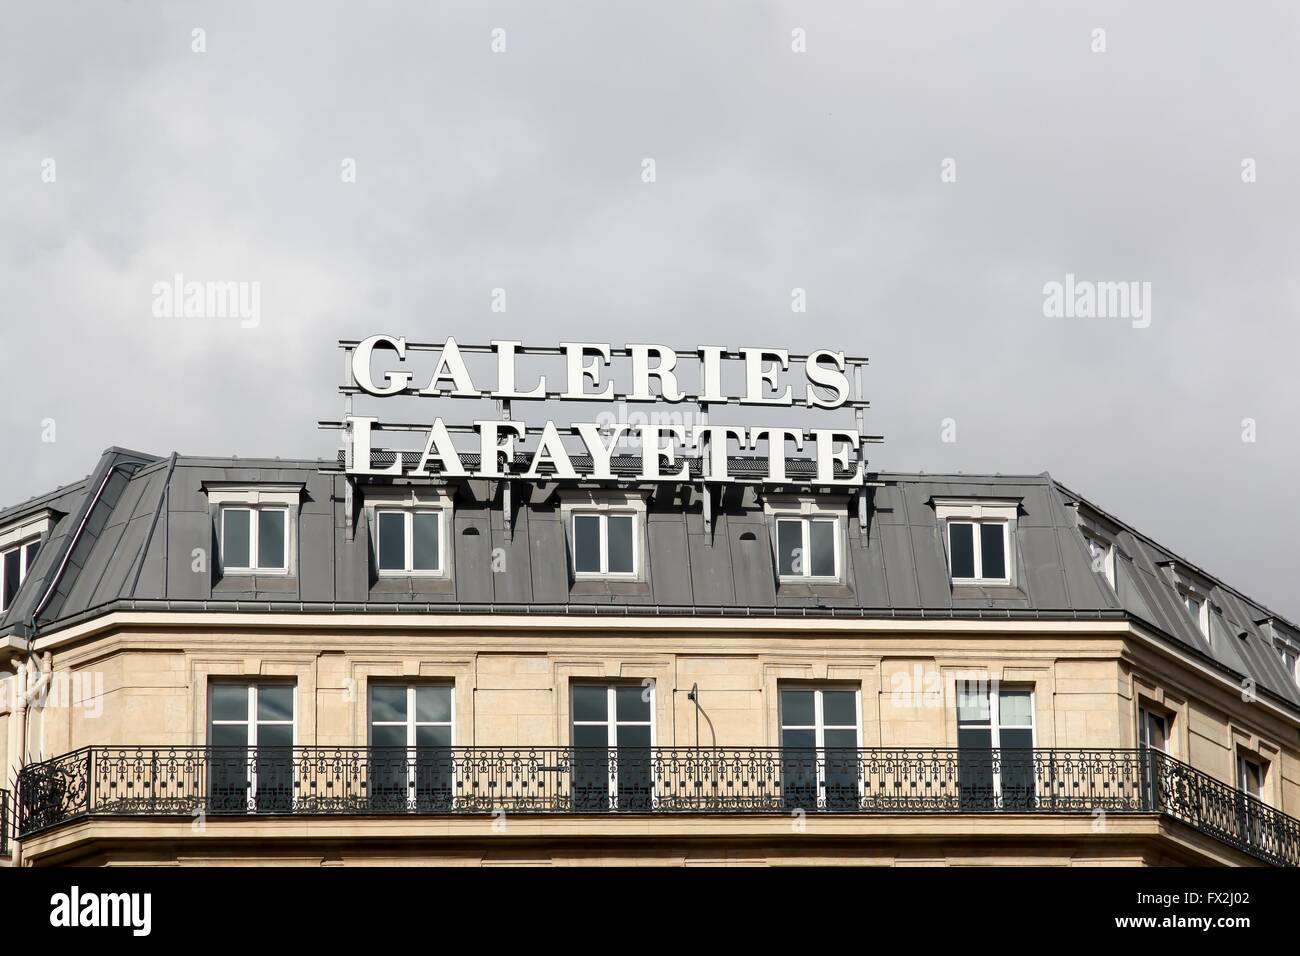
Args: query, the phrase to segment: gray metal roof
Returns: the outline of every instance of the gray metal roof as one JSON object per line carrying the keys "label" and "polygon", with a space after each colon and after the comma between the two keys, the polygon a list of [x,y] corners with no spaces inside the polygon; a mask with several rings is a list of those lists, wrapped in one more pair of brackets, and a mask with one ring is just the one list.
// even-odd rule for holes
{"label": "gray metal roof", "polygon": [[[873,476],[865,537],[854,507],[850,509],[845,586],[778,585],[761,499],[756,486],[728,485],[716,501],[712,534],[707,533],[699,492],[690,485],[658,484],[647,513],[647,580],[639,587],[572,582],[555,482],[518,482],[514,533],[507,535],[499,482],[456,479],[451,582],[437,589],[375,578],[364,510],[357,510],[357,533],[348,537],[344,512],[345,482],[334,461],[153,456],[111,447],[86,479],[0,512],[0,526],[48,508],[57,518],[25,583],[0,623],[0,632],[30,637],[33,612],[41,634],[122,606],[192,608],[355,610],[382,612],[516,612],[801,615],[872,617],[1132,618],[1232,675],[1252,678],[1264,692],[1300,708],[1300,691],[1272,647],[1273,629],[1296,634],[1293,625],[1085,501],[1045,474],[1034,476],[943,476],[892,473]],[[214,569],[215,527],[204,485],[217,482],[303,485],[298,522],[298,567],[291,577],[222,578]],[[941,528],[930,500],[937,497],[1019,498],[1015,537],[1016,587],[954,587],[949,579]],[[1101,516],[1117,529],[1116,589],[1091,568],[1086,540],[1078,528],[1074,506]],[[1167,562],[1175,562],[1208,582],[1213,606],[1211,640],[1204,639],[1173,586]],[[194,571],[196,549],[207,555],[206,568]],[[493,549],[505,560],[493,572]]]}

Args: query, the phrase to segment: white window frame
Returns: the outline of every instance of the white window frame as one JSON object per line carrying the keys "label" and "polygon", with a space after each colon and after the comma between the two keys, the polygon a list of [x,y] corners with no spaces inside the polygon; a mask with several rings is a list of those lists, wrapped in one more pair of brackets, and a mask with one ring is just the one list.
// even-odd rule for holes
{"label": "white window frame", "polygon": [[[30,572],[29,553],[32,545],[36,545],[36,558],[40,556],[42,541],[41,537],[34,537],[15,544],[0,551],[0,614],[5,613],[24,585]],[[19,574],[17,588],[9,601],[5,599],[3,575],[4,565],[8,555],[15,552],[19,553]]]}
{"label": "white window frame", "polygon": [[[845,582],[848,564],[846,552],[848,511],[848,497],[840,495],[794,494],[765,496],[764,511],[767,518],[771,549],[779,584],[840,584]],[[787,575],[780,573],[779,521],[790,519],[806,519],[801,531],[801,545],[805,555],[809,551],[811,532],[806,520],[834,520],[835,576]]]}
{"label": "white window frame", "polygon": [[[639,514],[635,509],[612,506],[607,508],[574,508],[569,516],[569,529],[571,537],[572,568],[575,578],[586,580],[594,579],[633,580],[639,579],[641,568],[641,533]],[[608,519],[611,515],[631,518],[632,532],[632,570],[628,572],[612,572],[608,570]],[[576,522],[579,518],[595,517],[599,519],[600,571],[578,571],[577,538]]]}
{"label": "white window frame", "polygon": [[[441,578],[446,576],[447,532],[447,514],[445,508],[421,506],[409,507],[377,504],[374,509],[375,566],[380,577],[426,577]],[[438,567],[434,570],[414,568],[414,517],[418,514],[435,515],[438,521]],[[404,518],[404,569],[385,569],[380,566],[381,542],[381,517],[386,514],[402,514]]]}
{"label": "white window frame", "polygon": [[1207,595],[1196,589],[1184,586],[1178,586],[1178,592],[1180,601],[1186,611],[1194,620],[1200,633],[1209,641],[1210,638],[1209,601]]}
{"label": "white window frame", "polygon": [[[775,517],[775,533],[779,548],[781,522],[799,522],[801,529],[801,559],[811,554],[811,525],[815,522],[831,524],[833,533],[833,573],[829,575],[815,575],[810,572],[799,574],[785,574],[780,572],[781,556],[777,552],[777,563],[778,575],[781,581],[798,582],[838,582],[842,577],[842,540],[841,523],[837,515],[829,514],[786,514],[778,513]],[[804,566],[810,568],[810,562],[806,562]]]}
{"label": "white window frame", "polygon": [[[777,693],[778,703],[778,748],[784,753],[784,730],[814,730],[815,750],[821,755],[818,760],[824,760],[826,729],[839,730],[850,729],[845,725],[827,725],[825,721],[823,692],[828,690],[839,692],[852,691],[854,695],[855,739],[855,750],[861,751],[863,745],[862,734],[862,705],[861,686],[829,683],[810,684],[792,681],[778,683]],[[783,700],[783,691],[814,691],[814,721],[813,725],[787,724]],[[819,806],[828,806],[827,774],[817,771],[817,801]],[[860,801],[863,794],[864,783],[861,772],[855,772],[857,794]],[[816,767],[822,768],[820,761]]]}
{"label": "white window frame", "polygon": [[[235,574],[288,575],[290,571],[291,510],[288,506],[280,504],[255,504],[231,503],[220,506],[221,548],[221,567],[223,572]],[[260,514],[271,511],[284,512],[282,552],[284,556],[284,565],[279,567],[262,567],[258,563],[260,548]],[[227,564],[226,538],[226,515],[233,511],[246,511],[250,514],[249,537],[249,566]]]}
{"label": "white window frame", "polygon": [[[579,726],[607,726],[608,750],[613,750],[619,746],[617,739],[618,725],[639,727],[646,726],[650,728],[650,749],[657,747],[657,736],[655,724],[657,681],[650,679],[650,683],[627,681],[570,681],[569,694],[569,747],[574,748],[573,728]],[[585,687],[598,686],[604,687],[607,696],[605,721],[575,720],[573,697],[575,687]],[[618,721],[616,707],[616,690],[621,687],[635,687],[642,691],[649,690],[649,719],[645,721]],[[616,801],[618,785],[617,773],[609,773],[608,792],[611,801]],[[652,769],[650,781],[652,807],[656,804],[658,796],[657,782]]]}
{"label": "white window frame", "polygon": [[[1138,749],[1151,749],[1167,755],[1170,751],[1172,724],[1172,719],[1169,713],[1149,707],[1144,703],[1140,703],[1138,710]],[[1150,741],[1150,724],[1151,720],[1159,720],[1163,726],[1164,744],[1159,748],[1152,748]]]}
{"label": "white window frame", "polygon": [[1085,530],[1084,534],[1089,550],[1090,565],[1095,565],[1098,556],[1093,552],[1094,547],[1102,553],[1100,572],[1110,586],[1112,590],[1117,590],[1116,577],[1116,549],[1113,542]]}
{"label": "white window frame", "polygon": [[[1237,753],[1236,780],[1237,789],[1242,793],[1264,802],[1264,797],[1268,768],[1268,762],[1253,753],[1247,752],[1239,749]],[[1247,787],[1247,781],[1246,768],[1248,764],[1258,770],[1259,792],[1253,793]]]}
{"label": "white window frame", "polygon": [[[297,563],[297,538],[298,514],[305,485],[299,484],[254,484],[219,482],[203,482],[203,489],[207,494],[218,532],[219,567],[222,574],[279,576],[286,577],[294,574]],[[280,568],[262,568],[257,566],[259,533],[256,515],[250,521],[250,567],[233,566],[226,563],[225,533],[225,513],[226,509],[263,510],[283,510],[285,514],[284,566]]]}
{"label": "white window frame", "polygon": [[[259,725],[291,727],[291,748],[298,747],[297,722],[298,713],[297,698],[297,682],[289,680],[266,680],[250,681],[224,678],[210,680],[208,686],[208,727],[217,726],[243,726],[247,728],[245,749],[254,749],[258,747],[257,732]],[[258,721],[257,716],[257,695],[259,686],[291,687],[292,717],[287,721]],[[212,717],[212,701],[213,689],[218,686],[233,686],[245,688],[247,695],[248,706],[245,720],[217,720]],[[248,767],[247,779],[250,797],[255,803],[257,798],[257,776],[255,763]],[[209,732],[207,747],[213,747]],[[291,798],[296,805],[297,799],[296,792]]]}
{"label": "white window frame", "polygon": [[[1015,528],[1020,505],[1020,499],[935,498],[931,500],[937,518],[943,529],[943,539],[950,582],[955,585],[968,586],[1013,586],[1017,578],[1016,555],[1013,547]],[[951,527],[954,522],[976,525],[1002,523],[1005,576],[998,578],[987,578],[982,575],[982,530],[973,534],[974,577],[953,577]]]}
{"label": "white window frame", "polygon": [[[448,748],[455,748],[456,695],[454,682],[441,680],[410,682],[374,680],[367,684],[367,747],[374,747],[371,732],[374,726],[406,726],[408,756],[407,773],[408,793],[414,793],[417,785],[417,764],[415,758],[418,747],[416,742],[417,728],[423,726],[448,727],[450,731]],[[375,721],[372,717],[372,689],[377,686],[394,687],[405,687],[407,720],[403,721]],[[432,687],[448,689],[450,701],[450,712],[448,721],[420,721],[417,716],[416,699],[418,689]],[[453,788],[452,803],[453,809],[456,801]]]}
{"label": "white window frame", "polygon": [[[1001,519],[986,520],[982,519],[953,518],[946,521],[948,559],[951,582],[967,585],[1007,585],[1011,583],[1010,536],[1009,522]],[[982,544],[983,530],[984,526],[1001,526],[1003,540],[1005,577],[991,578],[983,576],[982,559]],[[953,571],[952,527],[959,524],[979,528],[978,532],[972,531],[973,567],[974,577],[956,577]]]}
{"label": "white window frame", "polygon": [[[1000,697],[1003,692],[1016,693],[1029,692],[1030,735],[1030,748],[1032,752],[1037,746],[1036,688],[1032,686],[1027,687],[1015,685],[1003,686],[997,681],[986,681],[974,680],[976,684],[982,686],[989,703],[989,718],[991,749],[1000,753],[1002,749],[1001,738],[1002,723]],[[985,729],[982,724],[962,720],[960,716],[960,690],[953,695],[957,705],[956,711],[957,729]],[[1000,769],[991,773],[995,798],[1001,798],[1002,773]],[[1007,725],[1008,729],[1024,729],[1016,725]]]}

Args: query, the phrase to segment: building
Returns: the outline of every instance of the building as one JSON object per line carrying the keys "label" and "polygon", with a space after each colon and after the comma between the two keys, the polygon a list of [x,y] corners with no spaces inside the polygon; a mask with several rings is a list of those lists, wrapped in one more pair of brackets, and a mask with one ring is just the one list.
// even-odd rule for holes
{"label": "building", "polygon": [[156,456],[109,448],[86,479],[0,512],[1,759],[8,770],[9,862],[25,865],[242,862],[283,864],[440,863],[1300,864],[1300,699],[1297,627],[1058,484],[1051,477],[875,475],[860,488],[819,488],[810,465],[794,460],[782,486],[727,485],[705,506],[696,482],[352,478],[335,462]]}

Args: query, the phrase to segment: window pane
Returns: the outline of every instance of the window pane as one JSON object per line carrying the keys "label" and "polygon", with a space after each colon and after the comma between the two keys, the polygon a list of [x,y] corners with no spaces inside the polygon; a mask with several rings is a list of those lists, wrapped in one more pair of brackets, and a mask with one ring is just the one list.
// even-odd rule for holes
{"label": "window pane", "polygon": [[811,563],[811,575],[821,577],[830,577],[835,575],[835,539],[834,522],[821,520],[811,522],[810,533]]}
{"label": "window pane", "polygon": [[618,686],[615,691],[616,721],[649,721],[651,716],[651,706],[648,696],[649,688],[638,685]]}
{"label": "window pane", "polygon": [[981,546],[982,576],[987,579],[1000,579],[1006,577],[1004,532],[1006,526],[1001,523],[986,523],[981,525]]}
{"label": "window pane", "polygon": [[962,681],[957,683],[958,702],[958,720],[963,723],[971,722],[976,723],[987,723],[990,719],[990,712],[988,696],[986,687],[978,682],[968,682]]}
{"label": "window pane", "polygon": [[257,728],[257,745],[259,749],[269,747],[291,747],[293,743],[293,726],[286,724],[259,724]]}
{"label": "window pane", "polygon": [[416,745],[420,747],[450,747],[452,728],[448,725],[437,726],[427,725],[416,727]]}
{"label": "window pane", "polygon": [[249,691],[247,685],[221,684],[212,684],[211,689],[211,720],[231,720],[248,721]]}
{"label": "window pane", "polygon": [[796,730],[784,729],[782,733],[782,747],[789,749],[815,749],[815,731],[810,729],[806,730]]}
{"label": "window pane", "polygon": [[616,728],[618,749],[634,747],[649,748],[651,744],[651,727],[644,725],[621,725]]}
{"label": "window pane", "polygon": [[783,576],[798,576],[803,574],[803,563],[800,559],[802,550],[802,523],[798,520],[778,520],[777,527],[778,572]]}
{"label": "window pane", "polygon": [[574,558],[576,571],[585,573],[600,571],[600,542],[599,517],[592,515],[579,515],[574,517]]}
{"label": "window pane", "polygon": [[370,688],[370,718],[372,722],[386,721],[406,721],[407,690],[405,686],[386,684],[372,684]]}
{"label": "window pane", "polygon": [[1031,695],[1029,691],[1004,691],[1000,693],[999,718],[1002,727],[1028,727],[1032,725]]}
{"label": "window pane", "polygon": [[992,747],[992,733],[991,728],[958,728],[958,749],[987,749]]}
{"label": "window pane", "polygon": [[386,725],[371,725],[371,747],[407,747],[407,727],[403,724],[388,724]]}
{"label": "window pane", "polygon": [[793,690],[787,689],[781,691],[781,716],[783,726],[812,726],[815,720],[814,690]]}
{"label": "window pane", "polygon": [[448,686],[422,686],[416,688],[416,719],[420,722],[450,722],[451,718],[452,698],[452,688]]}
{"label": "window pane", "polygon": [[857,727],[857,722],[855,692],[847,690],[829,690],[823,692],[823,718],[825,726]]}
{"label": "window pane", "polygon": [[257,687],[257,720],[262,721],[288,721],[293,719],[293,686],[286,684],[264,684]]}
{"label": "window pane", "polygon": [[285,567],[285,528],[286,512],[281,509],[260,510],[258,517],[259,532],[258,567],[266,569],[279,569]]}
{"label": "window pane", "polygon": [[[210,727],[209,745],[216,747],[233,746],[244,747],[248,744],[247,725],[221,724]],[[240,757],[241,768],[244,760]]]}
{"label": "window pane", "polygon": [[421,512],[413,515],[413,570],[422,571],[440,571],[440,514],[432,512]]}
{"label": "window pane", "polygon": [[35,562],[36,557],[39,550],[39,542],[32,542],[25,546],[25,565],[26,573],[30,573]]}
{"label": "window pane", "polygon": [[612,515],[607,518],[608,537],[607,548],[609,572],[631,574],[634,569],[633,542],[633,517],[629,515]]}
{"label": "window pane", "polygon": [[223,534],[223,563],[226,568],[248,568],[250,564],[250,512],[245,509],[224,509],[223,514],[224,529]]}
{"label": "window pane", "polygon": [[824,740],[826,749],[840,749],[857,750],[857,735],[856,730],[824,730]]}
{"label": "window pane", "polygon": [[5,553],[3,559],[3,598],[0,602],[7,608],[17,591],[20,584],[21,557],[18,549],[14,549]]}
{"label": "window pane", "polygon": [[574,745],[578,748],[595,748],[608,749],[609,744],[608,731],[607,727],[603,725],[577,725],[572,728]]}
{"label": "window pane", "polygon": [[1147,714],[1147,738],[1146,743],[1150,748],[1160,751],[1165,751],[1167,740],[1166,725],[1163,717],[1152,714]]}
{"label": "window pane", "polygon": [[949,535],[952,575],[953,579],[969,579],[974,577],[973,525],[967,523],[951,522],[949,526]]}
{"label": "window pane", "polygon": [[405,571],[405,514],[397,512],[379,512],[378,517],[378,544],[379,566],[381,571]]}
{"label": "window pane", "polygon": [[572,687],[573,712],[572,719],[576,721],[605,721],[607,717],[607,689],[603,686],[576,684]]}

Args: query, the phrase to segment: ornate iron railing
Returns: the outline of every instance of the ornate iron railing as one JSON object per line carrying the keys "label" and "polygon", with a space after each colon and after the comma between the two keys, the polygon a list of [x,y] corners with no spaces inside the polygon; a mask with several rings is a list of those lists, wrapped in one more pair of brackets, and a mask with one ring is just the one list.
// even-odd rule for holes
{"label": "ornate iron railing", "polygon": [[531,813],[620,814],[709,813],[798,813],[915,814],[922,813],[1161,813],[1268,862],[1300,866],[1300,822],[1167,755],[1139,750],[780,749],[776,748],[588,748],[116,747],[95,746],[22,768],[19,779],[18,830],[23,837],[82,816],[358,815]]}
{"label": "ornate iron railing", "polygon": [[9,855],[9,840],[11,824],[10,815],[10,790],[0,788],[0,856]]}

